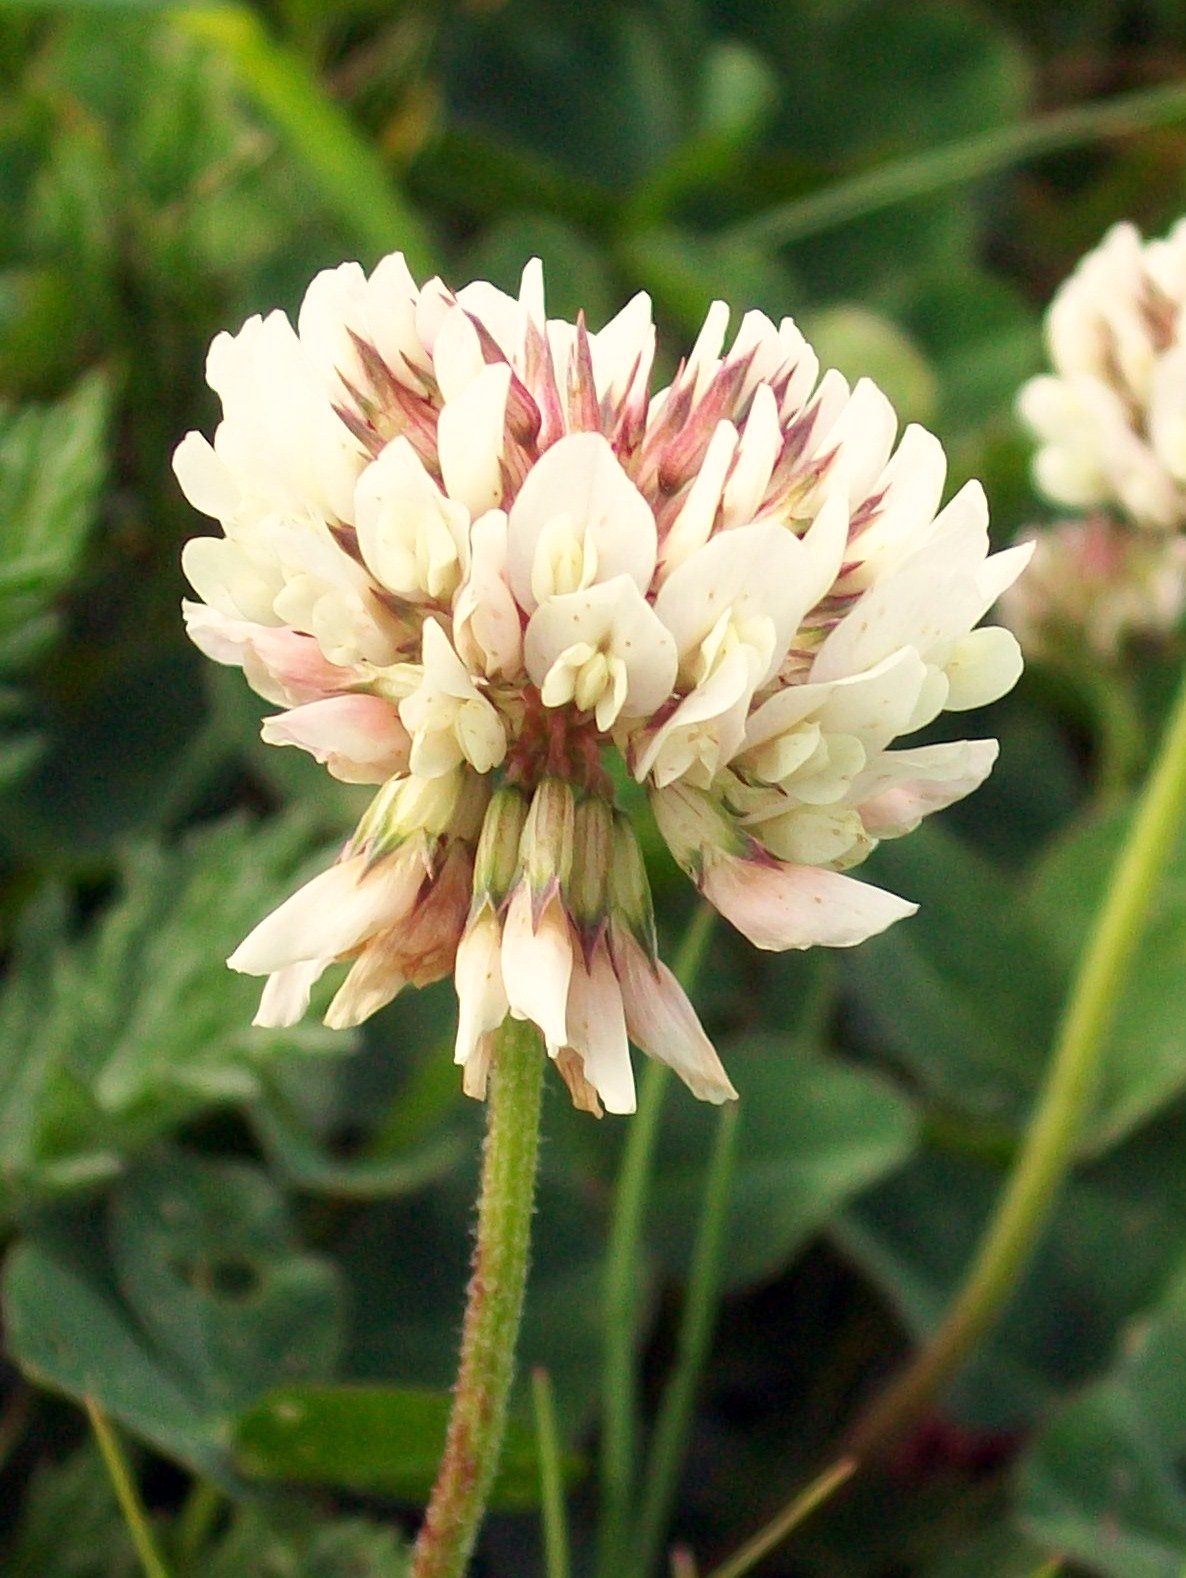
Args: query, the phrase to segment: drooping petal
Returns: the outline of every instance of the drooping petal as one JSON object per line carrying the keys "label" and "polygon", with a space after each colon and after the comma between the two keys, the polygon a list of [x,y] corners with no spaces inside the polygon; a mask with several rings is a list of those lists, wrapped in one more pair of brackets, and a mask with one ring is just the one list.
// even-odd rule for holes
{"label": "drooping petal", "polygon": [[736,1093],[687,996],[670,970],[660,961],[650,961],[628,930],[614,934],[613,949],[629,1037],[643,1052],[671,1066],[697,1098],[715,1103],[736,1099]]}
{"label": "drooping petal", "polygon": [[860,943],[917,910],[916,905],[870,885],[832,871],[790,864],[772,858],[760,859],[712,854],[705,859],[701,885],[705,897],[759,949],[779,951],[817,946],[850,947]]}
{"label": "drooping petal", "polygon": [[355,694],[317,700],[264,719],[260,733],[266,743],[295,746],[308,752],[318,761],[326,765],[331,775],[346,783],[379,783],[408,768],[410,740],[392,704],[376,696]]}
{"label": "drooping petal", "polygon": [[853,796],[867,832],[875,838],[895,838],[913,830],[925,816],[957,802],[980,786],[990,773],[1000,749],[995,739],[955,742],[882,753],[854,783]]}
{"label": "drooping petal", "polygon": [[566,1016],[569,987],[573,969],[574,949],[570,925],[558,898],[545,904],[537,925],[533,925],[531,892],[526,885],[519,885],[511,899],[504,922],[501,955],[503,982],[510,1011],[514,1016],[537,1024],[550,1051],[560,1049],[570,1043]]}
{"label": "drooping petal", "polygon": [[227,961],[232,970],[255,975],[271,974],[297,962],[342,957],[385,926],[393,925],[410,910],[424,878],[424,871],[408,845],[388,857],[372,863],[365,853],[349,857],[316,876],[269,915],[239,945]]}
{"label": "drooping petal", "polygon": [[582,1058],[584,1075],[597,1092],[608,1113],[627,1114],[636,1111],[636,1096],[621,989],[603,940],[594,948],[588,967],[579,952],[573,961],[567,1008],[569,1045]]}

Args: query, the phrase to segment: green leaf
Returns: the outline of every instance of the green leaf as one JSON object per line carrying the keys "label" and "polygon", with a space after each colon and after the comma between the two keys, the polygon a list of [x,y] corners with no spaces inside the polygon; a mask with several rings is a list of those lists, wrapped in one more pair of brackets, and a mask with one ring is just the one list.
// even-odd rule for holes
{"label": "green leaf", "polygon": [[372,144],[365,139],[311,73],[300,55],[270,37],[262,21],[245,5],[218,4],[183,8],[176,14],[176,27],[208,43],[233,70],[247,92],[285,140],[295,159],[306,168],[327,205],[371,262],[397,247],[404,252],[413,271],[423,275],[433,271],[433,249],[418,216],[404,203]]}
{"label": "green leaf", "polygon": [[947,832],[930,823],[905,838],[881,845],[867,871],[876,882],[919,903],[919,913],[846,955],[844,965],[870,1033],[921,1082],[936,1101],[970,1117],[1002,1123],[1021,1121],[1040,1077],[1063,991],[1063,974],[1045,942],[1042,929],[1027,913],[1017,882]]}
{"label": "green leaf", "polygon": [[289,890],[311,842],[308,823],[298,818],[280,818],[264,829],[238,817],[198,832],[174,850],[143,844],[124,854],[120,895],[78,941],[70,938],[68,910],[57,891],[48,888],[27,912],[0,1002],[0,1203],[77,1189],[117,1170],[124,1158],[201,1109],[258,1096],[257,1063],[295,1049],[347,1051],[354,1041],[311,1025],[276,1033],[250,1028],[260,983],[229,973],[223,960],[245,933]]}
{"label": "green leaf", "polygon": [[248,1506],[240,1508],[230,1529],[196,1571],[195,1578],[243,1578],[247,1574],[281,1578],[299,1574],[299,1578],[408,1578],[410,1553],[396,1531],[361,1517],[322,1519],[313,1507],[288,1505],[279,1508]]}
{"label": "green leaf", "polygon": [[913,341],[890,320],[859,305],[835,305],[805,318],[803,328],[824,367],[835,367],[853,383],[862,376],[872,378],[889,396],[904,423],[912,421],[926,423],[933,420],[939,391],[934,371]]}
{"label": "green leaf", "polygon": [[1155,1308],[1126,1332],[1114,1370],[1061,1410],[1028,1453],[1020,1477],[1020,1511],[1027,1529],[1103,1578],[1180,1578],[1186,1563],[1186,1493],[1180,1469],[1186,1449],[1186,1413],[1182,1406],[1182,1378],[1186,1370],[1186,1277],[1179,1276]]}
{"label": "green leaf", "polygon": [[[252,1477],[298,1484],[332,1486],[358,1492],[382,1492],[413,1503],[425,1501],[434,1482],[442,1454],[451,1402],[449,1394],[420,1388],[375,1385],[321,1386],[285,1386],[268,1394],[238,1420],[234,1433],[234,1451],[241,1470]],[[502,1510],[522,1510],[539,1504],[539,1468],[534,1431],[529,1425],[513,1420],[509,1423],[491,1504]]]}
{"label": "green leaf", "polygon": [[[1186,1217],[1186,1177],[1180,1163],[1186,1136],[1186,1111],[1180,1106],[1094,1163],[1080,1168],[1064,1186],[1050,1221],[998,1327],[965,1368],[945,1404],[960,1420],[992,1430],[1025,1427],[1070,1386],[1082,1383],[1106,1363],[1124,1324],[1153,1300],[1182,1258]],[[847,1210],[833,1229],[843,1249],[887,1293],[914,1339],[921,1341],[934,1330],[958,1288],[1004,1181],[1001,1169],[969,1156],[930,1150]]]}
{"label": "green leaf", "polygon": [[[911,1107],[886,1080],[780,1036],[766,1033],[724,1044],[720,1053],[740,1094],[739,1123],[728,1222],[724,1237],[728,1250],[724,1274],[729,1286],[752,1284],[785,1268],[801,1245],[851,1198],[904,1164],[914,1149],[917,1125]],[[672,1100],[661,1127],[651,1214],[653,1242],[681,1275],[686,1269],[704,1185],[704,1159],[709,1149],[716,1113],[694,1102]]]}
{"label": "green leaf", "polygon": [[[1186,974],[1181,967],[1186,954],[1186,845],[1180,844],[1161,879],[1144,936],[1121,996],[1101,1064],[1095,1100],[1082,1142],[1084,1150],[1097,1151],[1117,1142],[1186,1090]],[[1030,897],[1033,910],[1070,972],[1087,935],[1131,823],[1130,811],[1126,808],[1083,822],[1061,838],[1035,871]]]}
{"label": "green leaf", "polygon": [[0,1558],[6,1578],[138,1578],[141,1569],[101,1459],[93,1445],[89,1443],[60,1464],[39,1464],[24,1497],[22,1522]]}
{"label": "green leaf", "polygon": [[145,1164],[127,1177],[113,1195],[100,1241],[91,1221],[61,1218],[40,1227],[14,1249],[5,1270],[4,1296],[10,1354],[33,1381],[79,1401],[92,1396],[108,1415],[163,1452],[226,1484],[233,1480],[223,1441],[229,1418],[269,1387],[292,1377],[324,1375],[333,1368],[340,1340],[342,1311],[336,1275],[327,1263],[297,1250],[282,1200],[263,1174],[250,1167],[177,1154]]}

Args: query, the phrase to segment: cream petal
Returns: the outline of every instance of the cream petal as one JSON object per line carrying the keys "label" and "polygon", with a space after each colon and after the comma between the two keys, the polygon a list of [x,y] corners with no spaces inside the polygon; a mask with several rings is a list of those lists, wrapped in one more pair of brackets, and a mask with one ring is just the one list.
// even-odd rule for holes
{"label": "cream petal", "polygon": [[537,926],[533,926],[531,893],[521,884],[512,897],[504,922],[501,957],[503,981],[511,1014],[537,1024],[551,1052],[570,1044],[565,1014],[573,966],[573,942],[568,922],[558,899],[546,904]]}
{"label": "cream petal", "polygon": [[567,1010],[569,1044],[583,1061],[584,1076],[597,1092],[607,1111],[616,1114],[628,1114],[636,1111],[636,1097],[621,990],[605,945],[602,941],[594,950],[588,970],[579,954],[574,960],[570,983]]}
{"label": "cream petal", "polygon": [[332,962],[332,958],[320,958],[296,963],[272,973],[265,984],[253,1025],[264,1028],[286,1028],[298,1023],[308,1009],[312,988]]}
{"label": "cream petal", "polygon": [[973,630],[956,642],[951,656],[944,667],[949,687],[944,709],[951,711],[962,711],[987,705],[1005,695],[1017,683],[1023,668],[1023,657],[1016,636],[1010,631],[1000,627],[989,626]]}
{"label": "cream petal", "polygon": [[486,911],[466,931],[458,947],[454,975],[454,982],[459,1004],[454,1062],[463,1066],[473,1058],[488,1036],[501,1025],[510,1009],[503,981],[501,958],[501,928],[493,913]]}
{"label": "cream petal", "polygon": [[606,438],[594,433],[572,433],[550,447],[530,471],[510,511],[508,523],[508,581],[520,606],[530,614],[539,604],[532,584],[538,580],[537,556],[547,529],[563,521],[577,541],[591,547],[596,568],[592,579],[603,582],[627,574],[643,594],[647,591],[656,565],[657,535],[652,510],[621,468]]}
{"label": "cream petal", "polygon": [[502,461],[505,439],[506,402],[510,386],[511,370],[507,364],[488,364],[441,410],[437,431],[438,454],[445,489],[450,498],[466,506],[472,517],[499,506],[502,501]]}
{"label": "cream petal", "polygon": [[670,694],[676,678],[677,660],[674,640],[631,580],[624,575],[587,589],[554,598],[538,607],[528,624],[524,641],[524,660],[531,679],[542,688],[552,667],[578,643],[621,664],[627,685],[621,706],[603,727],[609,727],[619,714],[629,719],[652,714]]}

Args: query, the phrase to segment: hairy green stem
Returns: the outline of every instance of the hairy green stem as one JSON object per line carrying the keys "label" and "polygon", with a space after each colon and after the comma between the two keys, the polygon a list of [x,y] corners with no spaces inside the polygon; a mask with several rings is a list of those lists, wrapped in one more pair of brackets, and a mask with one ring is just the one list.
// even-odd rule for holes
{"label": "hairy green stem", "polygon": [[677,1340],[675,1365],[664,1391],[643,1478],[644,1491],[637,1538],[637,1568],[644,1578],[656,1565],[670,1521],[672,1507],[679,1484],[699,1381],[712,1337],[719,1297],[721,1261],[739,1116],[738,1104],[732,1101],[720,1109]]}
{"label": "hairy green stem", "polygon": [[123,1452],[117,1433],[98,1404],[91,1397],[85,1397],[84,1404],[97,1441],[120,1509],[132,1540],[145,1578],[169,1578],[168,1570],[159,1553],[131,1471]]}
{"label": "hairy green stem", "polygon": [[1071,108],[967,138],[962,141],[885,164],[860,175],[835,182],[822,191],[777,206],[728,230],[728,241],[761,247],[782,246],[884,210],[898,203],[987,176],[1021,162],[1114,135],[1128,134],[1186,118],[1186,83],[1173,83]]}
{"label": "hairy green stem", "polygon": [[[645,1203],[660,1116],[670,1071],[663,1064],[650,1059],[642,1077],[638,1105],[626,1139],[615,1192],[606,1264],[603,1321],[603,1413],[600,1464],[601,1503],[598,1564],[599,1578],[620,1578],[623,1545],[632,1495],[638,1421],[636,1341],[638,1314],[640,1251]],[[716,912],[703,901],[690,922],[676,959],[675,972],[686,991],[691,988],[710,939]]]}
{"label": "hairy green stem", "polygon": [[508,1017],[498,1032],[490,1074],[486,1134],[473,1265],[464,1319],[459,1370],[442,1461],[413,1557],[412,1578],[457,1578],[465,1571],[492,1486],[502,1441],[527,1275],[545,1057],[537,1031],[530,1024]]}
{"label": "hairy green stem", "polygon": [[1099,1061],[1148,918],[1160,875],[1186,817],[1186,679],[1184,675],[1153,771],[1147,782],[1081,959],[1064,1011],[1046,1078],[1015,1166],[960,1292],[934,1336],[858,1424],[849,1445],[859,1459],[877,1454],[896,1439],[939,1392],[1000,1313],[1014,1289],[1048,1217],[1059,1186],[1072,1161],[1077,1138],[1094,1090]]}

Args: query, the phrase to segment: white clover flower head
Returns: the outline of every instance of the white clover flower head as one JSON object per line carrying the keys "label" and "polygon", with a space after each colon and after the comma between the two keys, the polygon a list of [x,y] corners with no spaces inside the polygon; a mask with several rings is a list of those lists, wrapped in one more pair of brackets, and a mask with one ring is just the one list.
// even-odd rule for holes
{"label": "white clover flower head", "polygon": [[1053,298],[1046,320],[1046,344],[1054,372],[1027,381],[1019,394],[1018,411],[1039,442],[1033,468],[1038,489],[1056,503],[1078,509],[1115,508],[1139,526],[1175,531],[1186,525],[1186,325],[1182,310],[1186,297],[1186,221],[1181,221],[1163,238],[1145,242],[1132,223],[1119,223],[1109,230],[1098,247],[1084,257]]}
{"label": "white clover flower head", "polygon": [[1100,513],[1084,518],[1067,519],[1023,534],[1035,547],[1026,575],[1007,589],[1000,602],[1000,615],[1028,655],[1079,660],[1085,647],[1103,659],[1115,659],[1130,639],[1167,637],[1178,626],[1186,609],[1186,537],[1136,531]]}
{"label": "white clover flower head", "polygon": [[541,267],[529,263],[516,299],[480,281],[454,293],[437,279],[419,288],[397,254],[367,276],[353,263],[317,276],[294,328],[278,313],[214,342],[209,373],[225,411],[212,442],[190,433],[174,459],[186,495],[223,530],[188,544],[183,565],[201,601],[185,608],[192,639],[283,710],[264,722],[265,739],[308,750],[341,779],[383,786],[339,860],[264,920],[231,957],[233,968],[268,976],[257,1023],[291,1024],[305,1012],[314,981],[337,960],[350,966],[326,1016],[332,1025],[357,1024],[404,988],[453,973],[460,1005],[456,1053],[467,1092],[482,1095],[495,1032],[509,1014],[533,1022],[579,1107],[628,1113],[636,1103],[629,1042],[672,1065],[697,1096],[717,1103],[736,1095],[682,988],[659,958],[643,857],[606,767],[614,752],[649,793],[662,834],[699,889],[760,948],[854,945],[914,908],[845,874],[875,846],[975,788],[992,767],[995,741],[890,748],[944,711],[979,707],[1010,689],[1021,667],[1011,633],[974,627],[1023,567],[1029,548],[989,556],[985,495],[971,483],[940,509],[947,465],[939,442],[918,426],[900,436],[890,403],[872,383],[825,372],[793,322],[747,313],[727,349],[728,308],[718,302],[670,386],[651,391],[655,340],[649,299],[638,295],[602,330],[546,318]]}

